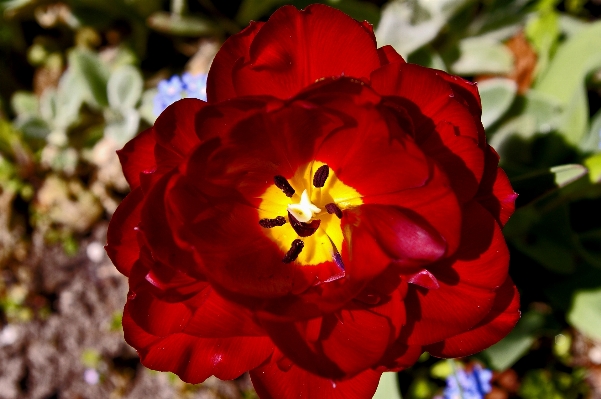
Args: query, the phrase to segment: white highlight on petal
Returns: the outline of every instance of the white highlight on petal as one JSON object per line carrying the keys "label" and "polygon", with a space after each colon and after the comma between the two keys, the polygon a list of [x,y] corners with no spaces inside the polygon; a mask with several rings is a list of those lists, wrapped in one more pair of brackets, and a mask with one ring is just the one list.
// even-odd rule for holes
{"label": "white highlight on petal", "polygon": [[300,222],[307,222],[311,220],[315,214],[321,212],[321,209],[312,204],[310,200],[306,189],[301,195],[300,203],[296,204],[288,204],[287,210]]}

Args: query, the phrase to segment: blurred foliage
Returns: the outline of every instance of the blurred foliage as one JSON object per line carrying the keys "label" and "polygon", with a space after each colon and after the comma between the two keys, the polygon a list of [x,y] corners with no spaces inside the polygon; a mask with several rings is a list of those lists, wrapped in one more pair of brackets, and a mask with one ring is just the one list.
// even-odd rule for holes
{"label": "blurred foliage", "polygon": [[[594,0],[319,0],[374,25],[379,45],[392,44],[408,61],[444,70],[478,82],[483,106],[482,120],[490,143],[500,153],[502,165],[519,195],[518,208],[504,230],[512,254],[510,272],[521,292],[523,316],[514,331],[499,343],[463,363],[469,364],[475,359],[494,370],[492,398],[585,398],[601,378],[601,335],[601,45],[601,2]],[[107,220],[128,190],[114,151],[155,120],[152,104],[158,82],[181,72],[206,73],[219,44],[253,20],[266,20],[277,7],[288,3],[300,8],[316,1],[299,0],[172,1],[145,0],[0,0],[0,149],[0,267],[22,262],[35,237],[62,245],[67,253],[77,252],[81,238],[87,236],[97,223]],[[376,398],[395,398],[399,387],[405,398],[430,398],[441,393],[444,381],[452,371],[448,363],[425,355],[413,369],[399,374],[389,373],[384,377]],[[0,320],[23,323],[42,314],[29,308],[25,276],[0,281]],[[93,353],[83,353],[81,361],[93,368],[102,362]],[[110,322],[111,329],[119,330],[120,315]]]}

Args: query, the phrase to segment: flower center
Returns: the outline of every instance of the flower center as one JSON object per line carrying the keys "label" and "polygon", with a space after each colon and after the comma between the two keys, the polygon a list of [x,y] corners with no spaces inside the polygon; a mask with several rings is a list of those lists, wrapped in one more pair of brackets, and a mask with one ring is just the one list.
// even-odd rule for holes
{"label": "flower center", "polygon": [[287,208],[288,211],[297,221],[305,223],[310,221],[313,217],[315,215],[321,212],[321,209],[315,206],[310,200],[306,188],[302,193],[300,203],[294,204],[289,204]]}
{"label": "flower center", "polygon": [[300,167],[290,179],[279,175],[274,176],[274,184],[269,187],[262,196],[258,211],[260,227],[263,227],[263,232],[279,246],[283,253],[282,263],[298,262],[303,265],[315,265],[330,261],[338,262],[340,258],[339,249],[342,245],[343,237],[340,225],[345,210],[363,204],[361,196],[355,189],[343,183],[324,162],[314,161]]}

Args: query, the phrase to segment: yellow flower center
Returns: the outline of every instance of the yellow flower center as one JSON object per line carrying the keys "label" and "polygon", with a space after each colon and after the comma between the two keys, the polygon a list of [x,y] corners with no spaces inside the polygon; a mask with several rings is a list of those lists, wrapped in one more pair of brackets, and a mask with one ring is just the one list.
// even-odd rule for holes
{"label": "yellow flower center", "polygon": [[333,260],[341,249],[343,238],[341,227],[341,218],[344,214],[344,210],[361,205],[363,203],[360,193],[337,178],[336,174],[322,162],[314,161],[300,167],[292,178],[287,180],[280,176],[275,177],[276,184],[270,186],[261,196],[261,201],[258,212],[260,221],[264,234],[275,242],[286,255],[283,261],[287,262],[295,260],[303,265],[315,265]]}

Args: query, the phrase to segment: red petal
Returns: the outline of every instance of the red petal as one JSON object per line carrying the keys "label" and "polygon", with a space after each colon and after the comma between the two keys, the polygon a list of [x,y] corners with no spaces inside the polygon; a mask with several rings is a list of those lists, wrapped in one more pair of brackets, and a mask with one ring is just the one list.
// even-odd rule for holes
{"label": "red petal", "polygon": [[331,104],[322,103],[324,107],[337,108],[348,116],[344,128],[331,133],[323,143],[315,156],[316,160],[326,163],[335,172],[338,179],[358,191],[362,197],[369,197],[403,190],[424,185],[430,177],[430,166],[427,158],[408,133],[400,131],[391,131],[387,122],[380,113],[369,104],[365,105],[350,104],[335,97]]}
{"label": "red petal", "polygon": [[453,254],[459,246],[461,234],[462,212],[455,193],[451,188],[447,178],[438,166],[434,166],[432,175],[429,180],[424,186],[405,190],[385,195],[369,197],[364,199],[364,203],[399,206],[411,210],[422,217],[426,221],[439,233],[446,242],[447,248],[447,256]]}
{"label": "red petal", "polygon": [[492,308],[489,314],[479,323],[473,328],[466,332],[452,337],[433,345],[426,347],[427,351],[434,356],[447,358],[454,357],[462,357],[471,355],[485,349],[499,341],[511,331],[520,318],[519,303],[519,295],[517,290],[510,278],[508,277],[505,283],[499,288]]}
{"label": "red petal", "polygon": [[117,151],[122,167],[124,175],[132,190],[140,186],[140,174],[145,173],[153,173],[156,169],[156,160],[154,154],[154,150],[156,143],[153,128],[150,128],[141,133],[128,142],[123,149]]}
{"label": "red petal", "polygon": [[207,101],[210,103],[215,103],[236,97],[237,95],[233,82],[233,69],[237,60],[248,55],[249,49],[252,42],[264,23],[251,21],[248,27],[247,27],[237,34],[232,36],[226,40],[215,57],[212,63],[207,80]]}
{"label": "red petal", "polygon": [[140,213],[144,198],[142,189],[138,187],[131,192],[122,202],[115,211],[109,224],[107,235],[107,243],[105,248],[108,255],[120,273],[128,277],[134,264],[140,258],[140,246],[138,242],[137,229],[140,222]]}
{"label": "red petal", "polygon": [[127,305],[128,312],[136,324],[138,326],[146,332],[157,337],[164,337],[176,333],[181,332],[191,317],[192,311],[188,308],[184,302],[168,302],[160,300],[153,295],[147,284],[146,287],[135,289],[135,291],[131,291]]}
{"label": "red petal", "polygon": [[237,95],[270,95],[280,98],[289,98],[320,79],[335,76],[347,76],[367,80],[371,72],[380,65],[374,38],[363,25],[339,11],[327,6],[317,4],[300,11],[291,6],[285,6],[278,9],[256,35],[251,45],[249,55],[246,59],[238,61],[234,69],[234,84]]}
{"label": "red petal", "polygon": [[514,192],[509,180],[503,170],[497,167],[499,158],[493,148],[489,146],[486,161],[486,167],[483,178],[480,185],[476,200],[488,210],[496,219],[498,223],[502,226],[506,223],[515,210],[515,201],[518,195]]}
{"label": "red petal", "polygon": [[438,76],[442,77],[447,83],[449,83],[455,95],[455,97],[467,105],[473,115],[477,118],[481,117],[482,110],[480,97],[477,85],[476,83],[469,81],[458,76],[449,74],[443,71],[437,71]]}
{"label": "red petal", "polygon": [[381,65],[385,65],[397,62],[405,62],[401,55],[398,54],[394,48],[390,45],[386,45],[378,48],[378,53],[380,60]]}
{"label": "red petal", "polygon": [[367,370],[349,379],[336,382],[326,378],[320,377],[293,365],[286,371],[282,370],[273,359],[277,356],[277,350],[270,362],[250,372],[253,385],[261,399],[303,398],[318,399],[365,399],[373,397],[378,385],[381,373],[371,370]]}
{"label": "red petal", "polygon": [[[429,264],[439,259],[445,254],[446,246],[439,233],[435,230],[420,216],[410,210],[392,206],[371,204],[365,204],[359,207],[347,210],[342,224],[342,228],[349,243],[349,247],[352,248],[349,258],[354,259],[359,256],[357,252],[362,250],[362,243],[354,236],[357,231],[363,229],[371,235],[388,257],[389,261],[385,266],[392,262],[399,265],[416,266],[422,264]],[[371,268],[377,267],[371,261],[364,264],[371,264]]]}
{"label": "red petal", "polygon": [[211,338],[220,338],[242,336],[261,336],[266,334],[253,320],[253,314],[249,309],[231,302],[219,295],[211,288],[207,288],[203,294],[206,298],[202,304],[195,310],[184,330],[187,334]]}
{"label": "red petal", "polygon": [[417,361],[423,352],[423,348],[420,346],[407,346],[397,341],[388,349],[384,357],[381,361],[382,366],[376,368],[377,371],[400,371],[413,366]]}
{"label": "red petal", "polygon": [[204,280],[204,276],[196,259],[188,244],[180,240],[175,233],[180,226],[166,199],[170,194],[170,190],[178,176],[174,171],[159,179],[146,196],[146,201],[142,209],[140,228],[154,259],[179,270],[186,274],[199,280]]}
{"label": "red petal", "polygon": [[435,276],[427,270],[424,269],[417,273],[416,273],[409,278],[408,282],[430,290],[431,289],[438,289],[440,286]]}
{"label": "red petal", "polygon": [[449,122],[445,121],[437,125],[434,133],[429,135],[420,145],[424,152],[437,162],[446,173],[449,178],[451,185],[459,200],[463,203],[469,201],[475,196],[478,189],[478,185],[484,170],[484,154],[482,150],[474,140],[470,137],[458,136],[456,127]]}
{"label": "red petal", "polygon": [[[483,131],[479,119],[472,114],[467,106],[457,99],[451,86],[434,70],[411,64],[397,62],[380,68],[372,74],[372,87],[381,94],[395,96],[390,101],[405,107],[408,114],[412,119],[416,141],[428,155],[440,163],[449,178],[462,203],[470,200],[476,193],[484,169],[484,155],[481,150],[484,143]],[[470,139],[474,142],[471,146],[466,142]]]}
{"label": "red petal", "polygon": [[496,290],[506,280],[509,257],[507,247],[499,227],[490,214],[476,202],[471,202],[464,210],[464,221],[461,239],[461,246],[452,258],[441,261],[428,267],[439,283],[441,288],[433,290],[425,290],[410,284],[405,303],[407,311],[408,324],[403,333],[407,337],[405,342],[411,345],[427,345],[464,332],[468,330],[484,319],[489,312],[497,295]]}
{"label": "red petal", "polygon": [[131,316],[130,305],[125,306],[123,320],[123,324],[126,341],[138,351],[142,364],[154,370],[174,372],[183,380],[189,383],[199,383],[212,375],[224,380],[236,378],[245,372],[258,366],[270,356],[273,350],[273,345],[268,337],[204,338],[200,338],[182,333],[178,333],[162,337],[155,336],[145,331],[137,324]]}
{"label": "red petal", "polygon": [[385,353],[388,347],[395,339],[404,321],[404,307],[399,295],[396,291],[392,296],[372,307],[356,301],[349,304],[343,309],[335,313],[307,321],[291,323],[282,323],[264,322],[264,327],[280,350],[296,364],[323,376],[338,379],[357,374],[375,365]]}
{"label": "red petal", "polygon": [[[192,98],[186,98],[176,102],[165,109],[157,119],[154,126],[157,142],[166,148],[184,157],[190,153],[200,142],[199,137],[203,132],[196,126],[196,120],[198,112],[208,104],[204,101]],[[159,162],[159,166],[163,167],[163,162]]]}

